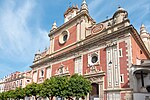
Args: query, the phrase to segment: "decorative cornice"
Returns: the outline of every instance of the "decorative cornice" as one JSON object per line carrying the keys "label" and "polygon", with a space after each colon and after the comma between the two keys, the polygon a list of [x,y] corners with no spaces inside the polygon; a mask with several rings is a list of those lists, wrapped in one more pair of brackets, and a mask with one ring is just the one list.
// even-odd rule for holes
{"label": "decorative cornice", "polygon": [[104,89],[104,92],[111,92],[118,91],[116,92],[121,91],[131,91],[132,93],[133,89],[129,88],[119,88],[113,89],[115,88],[111,89]]}
{"label": "decorative cornice", "polygon": [[92,77],[101,76],[105,76],[105,72],[101,71],[97,71],[99,72],[92,73],[88,73],[84,75],[84,76],[88,78]]}

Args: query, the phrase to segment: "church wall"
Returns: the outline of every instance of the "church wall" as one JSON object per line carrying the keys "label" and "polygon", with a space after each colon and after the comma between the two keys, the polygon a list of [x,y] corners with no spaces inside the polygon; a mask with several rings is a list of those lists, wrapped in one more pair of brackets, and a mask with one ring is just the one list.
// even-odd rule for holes
{"label": "church wall", "polygon": [[68,70],[70,75],[73,75],[74,73],[74,65],[75,67],[74,59],[71,59],[64,61],[60,63],[60,62],[52,65],[52,76],[54,76],[58,73],[57,72],[61,66],[62,64],[64,66],[65,70]]}
{"label": "church wall", "polygon": [[55,36],[54,39],[54,51],[56,51],[65,47],[75,42],[76,42],[77,38],[76,30],[77,28],[75,24],[74,26],[73,26],[68,29],[69,33],[69,35],[68,39],[64,44],[60,44],[59,41],[59,37],[60,35]]}
{"label": "church wall", "polygon": [[103,48],[101,50],[100,48],[100,53],[101,57],[100,55],[101,62],[102,72],[103,70],[106,74],[104,77],[104,89],[108,88],[107,87],[107,69],[106,65],[107,67],[106,62],[106,50],[107,49]]}
{"label": "church wall", "polygon": [[84,54],[83,55],[83,74],[89,73],[90,69],[90,64],[89,66],[88,60],[90,59],[89,55],[90,56],[95,53],[99,54],[98,55],[98,56],[99,61],[93,66],[95,66],[97,70],[101,70],[105,69],[106,64],[105,63],[106,56],[105,53],[106,55],[104,48],[100,49],[94,51],[90,51],[89,53],[89,51]]}
{"label": "church wall", "polygon": [[[132,64],[137,65],[143,59],[147,59],[142,48],[142,44],[138,39],[138,37],[134,38],[133,34],[128,32],[133,32],[134,28],[135,27],[129,26],[129,21],[127,17],[127,12],[122,8],[118,8],[115,14],[112,18],[98,24],[97,25],[88,14],[88,13],[85,9],[75,16],[70,19],[69,18],[71,14],[68,15],[65,20],[67,19],[67,22],[57,28],[54,23],[49,35],[50,39],[50,47],[48,51],[46,49],[42,54],[36,53],[40,57],[34,63],[32,67],[32,81],[36,83],[42,83],[46,79],[52,76],[69,76],[77,73],[86,77],[92,82],[90,83],[96,83],[98,87],[99,92],[97,96],[98,96],[100,100],[132,100],[132,94],[133,90],[132,85],[132,80],[129,79],[133,76],[129,74],[130,68]],[[9,85],[13,85],[14,81],[6,84],[6,88],[10,89]],[[22,83],[24,87],[26,84],[26,79],[22,79]],[[136,33],[135,36],[138,36],[138,33]],[[63,37],[67,34],[66,38]],[[141,44],[138,44],[139,41]]]}
{"label": "church wall", "polygon": [[120,78],[123,78],[119,80],[121,81],[122,80],[121,84],[121,88],[129,88],[129,84],[128,86],[129,81],[128,78],[129,80],[128,76],[128,72],[129,73],[127,69],[128,69],[127,62],[128,64],[127,59],[128,59],[127,55],[127,51],[126,53],[127,49],[127,43],[126,45],[125,41],[121,42],[119,44],[119,50],[123,51],[122,52],[122,56],[119,57],[120,65]]}
{"label": "church wall", "polygon": [[139,46],[133,37],[131,36],[132,52],[132,60],[133,64],[138,64],[138,60],[143,59],[147,59],[144,53]]}
{"label": "church wall", "polygon": [[[44,81],[46,78],[46,67],[40,69],[38,69],[38,73],[37,77],[38,83],[40,83],[44,82]],[[43,75],[42,73],[43,70]]]}
{"label": "church wall", "polygon": [[88,55],[86,54],[84,55],[83,56],[83,74],[86,74],[86,71],[88,67],[88,61],[87,63],[88,57]]}
{"label": "church wall", "polygon": [[[51,76],[51,66],[49,65],[42,65],[36,69],[35,68],[32,72],[32,82],[39,83],[41,83],[45,81],[43,80],[50,78]],[[43,70],[43,75],[42,73]]]}
{"label": "church wall", "polygon": [[73,49],[77,47],[78,46],[75,45],[71,46],[60,51],[52,55],[55,56],[56,56],[68,51]]}

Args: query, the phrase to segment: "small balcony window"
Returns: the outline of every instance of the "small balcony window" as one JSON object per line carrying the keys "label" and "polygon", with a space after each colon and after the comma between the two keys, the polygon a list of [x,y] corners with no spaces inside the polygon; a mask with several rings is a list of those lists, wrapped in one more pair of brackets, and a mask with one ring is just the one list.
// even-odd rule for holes
{"label": "small balcony window", "polygon": [[43,77],[44,75],[44,70],[41,70],[40,75],[40,77]]}

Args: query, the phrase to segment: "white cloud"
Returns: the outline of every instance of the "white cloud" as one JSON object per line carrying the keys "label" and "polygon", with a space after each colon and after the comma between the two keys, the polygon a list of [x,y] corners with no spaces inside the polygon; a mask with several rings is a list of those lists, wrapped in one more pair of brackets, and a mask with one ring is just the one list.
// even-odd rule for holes
{"label": "white cloud", "polygon": [[[0,59],[7,60],[8,60],[7,62],[23,63],[27,63],[32,62],[35,51],[48,45],[48,39],[49,41],[47,34],[49,33],[45,30],[40,28],[40,26],[31,22],[30,22],[32,18],[36,19],[36,16],[34,16],[34,15],[33,11],[36,6],[36,2],[33,0],[27,0],[19,2],[20,1],[11,0],[7,0],[7,2],[3,2],[3,5],[1,5],[0,14],[0,37],[0,52],[1,56]],[[18,68],[20,67],[25,69],[29,66],[17,66],[13,65],[13,66],[8,65],[7,68],[12,67]],[[0,62],[1,64],[5,62]]]}
{"label": "white cloud", "polygon": [[0,20],[1,25],[0,26],[2,28],[1,31],[2,34],[0,34],[4,37],[0,37],[2,41],[2,47],[6,50],[10,49],[9,50],[11,54],[14,53],[14,54],[23,53],[24,49],[23,51],[24,48],[21,48],[25,45],[22,45],[26,42],[24,41],[28,41],[31,39],[26,37],[30,37],[29,31],[26,25],[27,23],[27,19],[30,12],[32,8],[30,7],[32,6],[27,3],[27,2],[22,6],[17,7],[16,10],[12,10],[15,9],[14,6],[14,2],[12,2],[7,4],[10,5],[10,4],[12,5],[8,7],[6,3],[6,7],[5,10],[1,13]]}

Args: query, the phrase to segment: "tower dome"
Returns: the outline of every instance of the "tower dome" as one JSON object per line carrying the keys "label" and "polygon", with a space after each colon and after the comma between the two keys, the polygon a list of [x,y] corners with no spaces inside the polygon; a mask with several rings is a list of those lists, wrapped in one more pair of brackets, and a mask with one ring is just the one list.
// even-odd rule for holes
{"label": "tower dome", "polygon": [[150,34],[148,33],[144,24],[142,24],[140,28],[140,36],[143,41],[145,45],[149,51],[150,53]]}
{"label": "tower dome", "polygon": [[149,37],[149,35],[144,24],[142,24],[140,28],[140,35],[143,39],[144,37],[147,38]]}
{"label": "tower dome", "polygon": [[126,19],[128,16],[128,12],[123,8],[119,6],[116,12],[114,13],[113,18],[115,19],[115,23],[119,23]]}
{"label": "tower dome", "polygon": [[113,17],[114,17],[121,13],[126,13],[126,16],[128,16],[128,15],[127,11],[123,8],[119,6],[116,12],[114,13]]}
{"label": "tower dome", "polygon": [[140,28],[140,34],[142,34],[147,33],[146,28],[144,24],[142,24]]}

